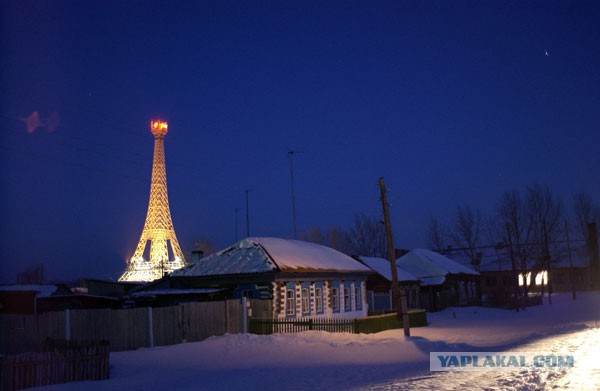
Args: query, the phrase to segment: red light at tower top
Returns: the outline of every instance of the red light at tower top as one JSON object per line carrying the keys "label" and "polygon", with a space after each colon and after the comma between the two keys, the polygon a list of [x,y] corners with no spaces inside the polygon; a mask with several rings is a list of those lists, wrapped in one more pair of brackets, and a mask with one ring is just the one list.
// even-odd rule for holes
{"label": "red light at tower top", "polygon": [[152,122],[151,120],[151,131],[154,136],[162,138],[163,137],[167,134],[168,130],[168,125],[166,121],[157,120],[153,120]]}

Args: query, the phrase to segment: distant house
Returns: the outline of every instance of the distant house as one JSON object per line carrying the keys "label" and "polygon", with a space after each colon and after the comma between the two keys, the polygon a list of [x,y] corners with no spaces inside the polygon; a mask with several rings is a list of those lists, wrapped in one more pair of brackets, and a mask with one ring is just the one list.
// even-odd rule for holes
{"label": "distant house", "polygon": [[114,295],[103,295],[98,292],[89,293],[88,288],[82,287],[74,288],[70,288],[65,284],[16,284],[14,285],[4,285],[0,286],[0,313],[36,314],[54,311],[62,311],[68,309],[116,308],[122,308],[120,298]]}
{"label": "distant house", "polygon": [[[392,279],[390,262],[386,258],[360,256],[355,258],[377,273],[368,277],[367,282],[367,299],[370,314],[375,314],[394,311],[393,298],[391,286]],[[397,267],[398,283],[406,290],[407,304],[409,309],[420,308],[419,279],[410,273]]]}
{"label": "distant house", "polygon": [[35,314],[42,311],[38,308],[41,301],[50,297],[72,294],[68,287],[62,284],[14,284],[10,285],[0,285],[0,313],[13,314]]}
{"label": "distant house", "polygon": [[419,279],[421,296],[420,301],[421,306],[430,311],[438,311],[449,306],[456,306],[471,305],[480,303],[480,274],[476,271],[434,251],[423,249],[414,249],[396,260],[397,267],[413,275]]}
{"label": "distant house", "polygon": [[173,272],[167,277],[136,292],[137,296],[148,290],[165,290],[214,289],[221,297],[232,298],[247,297],[257,299],[267,299],[271,301],[273,318],[331,317],[352,318],[366,316],[368,312],[366,293],[366,285],[367,277],[375,272],[356,260],[333,249],[320,245],[303,241],[261,237],[245,239],[219,252],[203,258],[191,265]]}
{"label": "distant house", "polygon": [[570,291],[574,288],[579,291],[588,289],[591,283],[589,267],[589,257],[588,250],[586,246],[572,249],[571,255],[566,248],[558,248],[553,254],[548,264],[543,267],[531,268],[524,273],[517,264],[514,271],[511,259],[508,254],[483,254],[480,267],[482,299],[485,303],[495,306],[509,306],[514,304],[513,298],[516,284],[520,289],[524,284],[529,286],[528,290],[529,296],[538,296],[543,291],[548,292],[550,282],[552,292]]}
{"label": "distant house", "polygon": [[83,289],[81,293],[86,293],[90,295],[107,297],[120,298],[124,297],[128,292],[143,284],[139,282],[134,282],[112,281],[87,278],[82,280]]}
{"label": "distant house", "polygon": [[161,307],[170,306],[182,303],[193,302],[218,301],[225,300],[231,297],[231,290],[227,288],[185,288],[181,289],[175,288],[168,288],[170,280],[167,278],[158,283],[154,283],[149,287],[144,287],[134,290],[128,295],[128,300],[124,303],[128,304],[135,303],[135,306],[142,306]]}

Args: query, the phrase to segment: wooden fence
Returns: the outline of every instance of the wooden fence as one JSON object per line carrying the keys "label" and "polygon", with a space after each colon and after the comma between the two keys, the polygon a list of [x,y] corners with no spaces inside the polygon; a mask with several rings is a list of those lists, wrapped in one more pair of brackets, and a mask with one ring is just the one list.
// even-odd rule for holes
{"label": "wooden fence", "polygon": [[[240,300],[227,300],[229,301],[183,303],[173,307],[118,309],[69,310],[33,315],[0,315],[0,353],[16,353],[38,351],[47,338],[61,338],[75,340],[109,340],[111,351],[131,350],[143,347],[174,344],[184,342],[200,341],[210,336],[242,332],[242,308]],[[270,301],[252,300],[250,306],[255,314],[270,318]]]}
{"label": "wooden fence", "polygon": [[42,352],[30,352],[4,356],[0,356],[0,391],[9,391],[32,387],[44,386],[75,381],[96,380],[107,379],[109,375],[109,345],[107,341],[97,342],[72,342],[62,341],[62,343],[45,343]]}
{"label": "wooden fence", "polygon": [[292,333],[313,330],[317,330],[340,333],[354,333],[355,321],[351,319],[329,318],[313,318],[309,319],[250,319],[249,328],[250,333],[257,334]]}
{"label": "wooden fence", "polygon": [[[398,319],[396,313],[355,319],[331,318],[289,319],[267,319],[251,318],[249,321],[249,332],[256,334],[291,333],[313,330],[318,330],[337,333],[374,333],[390,329],[403,328],[402,322]],[[426,314],[424,310],[409,310],[409,320],[411,327],[421,327],[427,325]]]}

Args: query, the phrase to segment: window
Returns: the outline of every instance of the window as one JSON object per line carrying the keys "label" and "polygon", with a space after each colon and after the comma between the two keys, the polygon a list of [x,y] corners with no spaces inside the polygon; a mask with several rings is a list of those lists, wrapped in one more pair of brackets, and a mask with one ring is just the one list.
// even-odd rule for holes
{"label": "window", "polygon": [[351,311],[351,303],[350,290],[348,287],[344,287],[344,311]]}
{"label": "window", "polygon": [[286,315],[289,316],[294,316],[295,314],[295,291],[292,289],[288,289],[286,292]]}
{"label": "window", "polygon": [[322,289],[321,287],[317,287],[316,289],[315,287],[315,302],[316,312],[318,313],[322,313],[323,311],[323,296]]}
{"label": "window", "polygon": [[309,290],[308,288],[302,288],[301,293],[302,314],[308,314],[310,313]]}
{"label": "window", "polygon": [[333,312],[339,312],[339,290],[337,287],[331,289],[331,296],[332,308]]}
{"label": "window", "polygon": [[358,285],[355,285],[354,294],[355,292],[355,309],[358,310],[362,310],[362,298],[360,285],[356,284]]}

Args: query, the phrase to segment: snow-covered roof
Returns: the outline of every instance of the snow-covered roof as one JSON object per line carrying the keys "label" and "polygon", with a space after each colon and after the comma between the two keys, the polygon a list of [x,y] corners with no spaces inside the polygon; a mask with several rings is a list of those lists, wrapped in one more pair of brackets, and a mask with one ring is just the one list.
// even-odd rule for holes
{"label": "snow-covered roof", "polygon": [[17,284],[15,285],[0,285],[0,291],[32,291],[37,292],[36,297],[48,297],[54,294],[58,289],[58,285],[40,284]]}
{"label": "snow-covered roof", "polygon": [[[463,274],[478,275],[478,272],[463,265],[447,257],[433,251],[424,249],[415,249],[396,260],[397,266],[402,269],[414,275],[425,282],[424,278],[433,277],[444,277],[449,274]],[[426,285],[432,285],[431,283]]]}
{"label": "snow-covered roof", "polygon": [[153,290],[137,292],[131,294],[132,297],[140,297],[154,295],[158,296],[173,295],[180,295],[203,294],[207,294],[221,292],[225,289],[213,288],[206,288],[204,289],[173,289],[157,290]]}
{"label": "snow-covered roof", "polygon": [[224,250],[201,259],[197,262],[187,267],[172,272],[171,276],[177,277],[184,276],[204,276],[259,273],[274,271],[297,272],[316,271],[357,272],[370,272],[369,268],[352,258],[334,249],[310,242],[268,237],[251,237],[243,240]]}
{"label": "snow-covered roof", "polygon": [[[392,281],[390,262],[386,259],[378,257],[369,257],[361,256],[358,258],[370,268],[385,278],[389,281]],[[397,267],[397,271],[398,281],[403,282],[408,282],[417,281],[420,279],[408,272]]]}
{"label": "snow-covered roof", "polygon": [[273,271],[277,270],[277,266],[267,255],[262,247],[257,243],[248,239],[237,242],[232,246],[203,258],[189,266],[174,271],[170,275],[175,277],[182,276],[202,276],[257,273]]}

